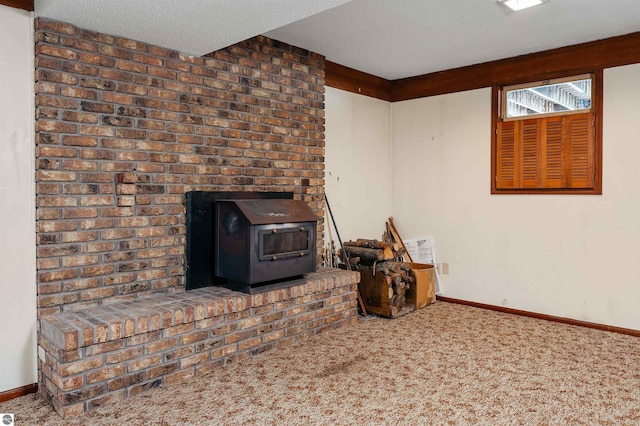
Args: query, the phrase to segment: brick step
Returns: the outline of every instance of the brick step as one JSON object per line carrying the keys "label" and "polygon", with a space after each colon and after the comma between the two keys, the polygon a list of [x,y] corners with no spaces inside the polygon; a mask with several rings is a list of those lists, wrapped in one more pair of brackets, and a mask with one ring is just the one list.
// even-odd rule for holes
{"label": "brick step", "polygon": [[241,311],[253,306],[251,295],[235,292],[222,287],[211,287],[202,289],[166,294],[157,294],[130,301],[108,304],[77,311],[65,312],[44,317],[41,321],[41,334],[58,349],[71,350],[147,333],[222,315]]}

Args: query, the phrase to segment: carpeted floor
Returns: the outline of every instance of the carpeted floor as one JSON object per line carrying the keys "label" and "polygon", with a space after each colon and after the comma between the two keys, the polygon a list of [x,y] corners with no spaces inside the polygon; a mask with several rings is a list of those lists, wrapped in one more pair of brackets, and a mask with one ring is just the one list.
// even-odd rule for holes
{"label": "carpeted floor", "polygon": [[29,395],[0,404],[0,413],[14,413],[18,425],[387,425],[640,425],[640,339],[632,337],[441,302],[394,320],[378,318],[363,319],[355,326],[328,332],[294,346],[267,352],[177,385],[166,386],[82,416],[64,420],[36,395]]}

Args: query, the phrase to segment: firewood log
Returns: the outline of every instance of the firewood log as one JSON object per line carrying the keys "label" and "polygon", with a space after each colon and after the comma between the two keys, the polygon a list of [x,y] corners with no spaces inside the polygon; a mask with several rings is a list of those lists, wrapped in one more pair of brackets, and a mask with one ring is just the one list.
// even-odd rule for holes
{"label": "firewood log", "polygon": [[390,305],[389,308],[390,315],[391,317],[395,317],[397,316],[399,311],[397,307],[394,305]]}
{"label": "firewood log", "polygon": [[394,316],[404,307],[405,300],[405,296],[398,295],[394,295],[390,302],[390,310],[394,311],[393,310],[393,308],[396,308],[396,313],[395,315],[391,314]]}
{"label": "firewood log", "polygon": [[405,248],[401,247],[399,249],[395,251],[396,256],[398,257],[406,255],[407,252]]}
{"label": "firewood log", "polygon": [[358,239],[355,241],[349,241],[343,244],[346,246],[354,246],[358,247],[369,248],[382,249],[389,248],[393,251],[397,251],[400,247],[397,243],[390,243],[382,241],[366,239]]}
{"label": "firewood log", "polygon": [[385,269],[389,271],[389,274],[396,273],[396,274],[400,272],[401,270],[398,266],[396,262],[384,262],[382,265]]}
{"label": "firewood log", "polygon": [[387,266],[386,267],[387,262],[380,262],[382,263],[377,263],[375,270],[376,270],[376,273],[381,273],[384,275],[389,275],[390,272]]}
{"label": "firewood log", "polygon": [[386,261],[381,265],[392,270],[395,272],[400,272],[401,270],[406,271],[410,271],[411,267],[411,264],[407,262],[390,261]]}
{"label": "firewood log", "polygon": [[385,247],[383,250],[382,248],[383,252],[384,260],[391,260],[395,258],[395,256],[393,250],[389,247]]}
{"label": "firewood log", "polygon": [[404,282],[401,275],[399,274],[391,274],[391,276],[393,280],[393,284],[397,286],[400,285],[404,284]]}
{"label": "firewood log", "polygon": [[361,248],[363,247],[349,246],[345,245],[344,249],[351,258],[357,256],[365,259],[381,261],[385,259],[385,255],[383,250],[379,249]]}

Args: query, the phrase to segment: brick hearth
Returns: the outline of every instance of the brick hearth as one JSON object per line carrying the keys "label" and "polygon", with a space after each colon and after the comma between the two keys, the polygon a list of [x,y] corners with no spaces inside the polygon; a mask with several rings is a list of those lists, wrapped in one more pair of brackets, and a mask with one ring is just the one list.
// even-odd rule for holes
{"label": "brick hearth", "polygon": [[202,374],[241,358],[293,343],[323,331],[354,323],[357,319],[356,294],[359,273],[328,269],[307,275],[291,287],[250,295],[218,287],[211,287],[185,292],[154,295],[134,301],[105,305],[76,312],[65,312],[45,317],[41,322],[40,346],[44,349],[45,362],[41,363],[42,385],[40,391],[62,416],[75,415],[132,396],[149,389]]}

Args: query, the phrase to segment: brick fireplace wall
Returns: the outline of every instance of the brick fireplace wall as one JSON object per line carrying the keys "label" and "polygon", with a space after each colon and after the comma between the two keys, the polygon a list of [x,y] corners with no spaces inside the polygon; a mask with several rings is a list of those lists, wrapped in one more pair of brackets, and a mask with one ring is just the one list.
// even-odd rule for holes
{"label": "brick fireplace wall", "polygon": [[[153,292],[168,292],[184,289],[185,213],[185,192],[190,190],[233,191],[288,191],[307,202],[322,218],[324,181],[324,57],[260,36],[202,57],[192,57],[157,46],[80,29],[67,23],[36,19],[36,94],[37,274],[39,318],[63,311],[77,311],[105,304],[128,301]],[[323,227],[320,219],[317,242],[321,248]]]}

